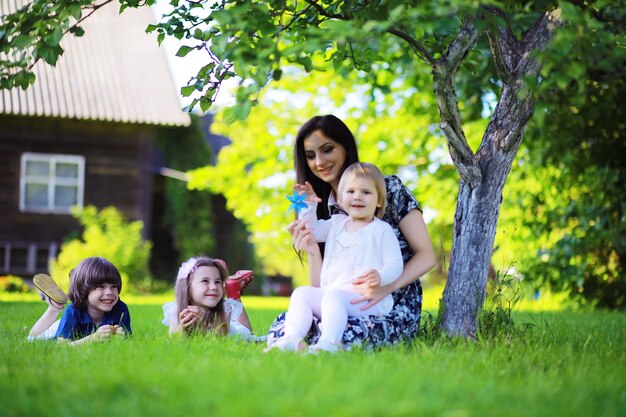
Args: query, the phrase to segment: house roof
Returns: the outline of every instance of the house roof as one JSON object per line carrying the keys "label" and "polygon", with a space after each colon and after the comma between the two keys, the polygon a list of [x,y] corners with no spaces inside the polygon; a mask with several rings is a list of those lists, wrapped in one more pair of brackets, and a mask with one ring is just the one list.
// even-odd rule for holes
{"label": "house roof", "polygon": [[[35,64],[34,70],[37,80],[25,91],[19,88],[0,90],[0,114],[38,116],[144,124],[186,126],[190,124],[189,116],[181,110],[181,106],[164,50],[158,46],[155,33],[145,34],[146,26],[155,21],[152,10],[146,7],[126,10],[119,15],[119,3],[113,2],[98,10],[83,22],[84,36],[76,37],[68,34],[60,43],[65,52],[58,60],[56,67],[52,67],[41,60]],[[0,0],[0,15],[12,13],[28,1],[26,0]]]}

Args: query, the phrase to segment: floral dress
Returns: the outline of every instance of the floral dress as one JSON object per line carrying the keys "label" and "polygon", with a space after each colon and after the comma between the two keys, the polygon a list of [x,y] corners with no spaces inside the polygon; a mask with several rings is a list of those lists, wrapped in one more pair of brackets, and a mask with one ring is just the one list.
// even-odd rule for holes
{"label": "floral dress", "polygon": [[[420,323],[422,303],[422,287],[419,279],[409,285],[396,291],[392,294],[394,301],[393,309],[389,314],[381,316],[349,317],[347,326],[341,341],[345,350],[357,346],[367,349],[371,349],[386,345],[396,344],[402,341],[410,340],[418,335]],[[405,264],[413,255],[411,248],[399,229],[399,222],[414,208],[421,211],[421,207],[413,195],[397,176],[385,177],[387,192],[387,207],[382,219],[391,225],[399,241],[403,259]],[[268,332],[267,339],[269,347],[279,338],[284,335],[285,313],[281,313],[275,320]],[[314,316],[311,328],[304,340],[309,344],[315,344],[320,336],[320,320]],[[333,206],[330,214],[334,214]],[[337,206],[334,210],[340,210]]]}

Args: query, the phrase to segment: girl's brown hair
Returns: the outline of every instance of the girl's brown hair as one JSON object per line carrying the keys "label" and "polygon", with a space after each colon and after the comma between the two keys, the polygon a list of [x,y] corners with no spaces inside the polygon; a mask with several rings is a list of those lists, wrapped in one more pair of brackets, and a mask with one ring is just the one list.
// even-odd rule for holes
{"label": "girl's brown hair", "polygon": [[70,271],[70,285],[68,295],[71,302],[79,309],[86,309],[88,300],[89,293],[100,285],[105,284],[109,284],[116,285],[120,294],[122,289],[122,281],[121,276],[118,270],[111,262],[104,258],[100,257],[90,257],[81,261],[75,268]]}
{"label": "girl's brown hair", "polygon": [[[190,289],[191,283],[191,276],[195,270],[202,266],[216,267],[219,272],[220,277],[224,286],[229,275],[225,263],[221,260],[203,256],[199,256],[186,261],[184,265],[191,261],[194,263],[189,270],[184,276],[178,276],[175,285],[175,290],[177,305],[176,317],[178,318],[181,312],[189,306],[191,302],[191,293]],[[213,308],[208,310],[197,324],[190,332],[197,331],[203,333],[211,332],[220,335],[227,335],[229,331],[228,322],[224,306],[224,295],[217,305]]]}

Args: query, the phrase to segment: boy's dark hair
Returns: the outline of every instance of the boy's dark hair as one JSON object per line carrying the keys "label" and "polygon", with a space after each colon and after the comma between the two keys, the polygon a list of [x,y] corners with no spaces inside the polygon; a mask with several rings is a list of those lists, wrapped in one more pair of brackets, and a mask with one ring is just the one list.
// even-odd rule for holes
{"label": "boy's dark hair", "polygon": [[73,269],[70,272],[70,287],[68,293],[69,300],[78,308],[83,309],[87,308],[88,297],[90,292],[102,284],[112,284],[117,286],[120,293],[122,289],[122,281],[121,276],[118,270],[111,262],[104,258],[100,257],[91,257],[83,260]]}

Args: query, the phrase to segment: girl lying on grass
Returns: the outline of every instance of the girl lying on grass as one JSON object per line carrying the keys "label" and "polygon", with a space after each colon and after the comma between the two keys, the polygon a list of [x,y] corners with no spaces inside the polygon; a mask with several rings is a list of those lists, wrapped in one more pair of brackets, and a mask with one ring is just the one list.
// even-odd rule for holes
{"label": "girl lying on grass", "polygon": [[[240,299],[242,291],[254,277],[252,271],[239,271],[234,276],[229,277],[225,261],[204,256],[191,258],[183,263],[179,269],[175,285],[176,302],[167,303],[163,305],[164,318],[163,324],[168,325],[170,334],[211,333],[219,335],[228,335],[239,336],[248,340],[258,340],[252,333],[252,327],[245,309]],[[226,290],[229,297],[226,299]]]}
{"label": "girl lying on grass", "polygon": [[[83,260],[70,272],[70,287],[67,295],[58,287],[52,278],[45,274],[39,274],[34,277],[34,283],[39,288],[43,299],[48,304],[48,308],[31,329],[28,340],[51,339],[68,340],[74,345],[95,341],[105,340],[115,337],[132,334],[129,311],[125,303],[120,300],[119,295],[122,285],[120,273],[112,263],[102,257],[91,257]],[[55,320],[69,298],[71,302],[67,307],[61,319]]]}

